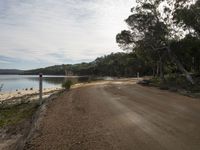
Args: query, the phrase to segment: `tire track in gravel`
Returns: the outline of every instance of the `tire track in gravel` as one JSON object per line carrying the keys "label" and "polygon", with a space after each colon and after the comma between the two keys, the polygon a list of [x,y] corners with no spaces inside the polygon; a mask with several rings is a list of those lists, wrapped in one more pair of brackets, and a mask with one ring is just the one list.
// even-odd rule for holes
{"label": "tire track in gravel", "polygon": [[69,92],[64,94],[60,97],[51,103],[43,120],[41,126],[40,135],[31,141],[26,145],[26,149],[40,150],[44,149],[83,150],[200,150],[200,100],[194,99],[168,92],[159,90],[154,88],[142,87],[135,84],[130,84],[127,80],[126,82],[120,81],[112,81],[101,84],[95,84],[73,89]]}

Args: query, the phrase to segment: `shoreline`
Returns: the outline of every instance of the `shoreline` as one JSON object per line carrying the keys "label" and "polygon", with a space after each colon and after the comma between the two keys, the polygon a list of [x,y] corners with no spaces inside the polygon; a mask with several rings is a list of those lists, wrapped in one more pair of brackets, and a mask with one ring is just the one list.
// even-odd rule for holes
{"label": "shoreline", "polygon": [[[29,97],[35,96],[36,98],[39,97],[39,89],[35,89],[31,90],[30,89],[26,90],[22,90],[7,92],[0,92],[0,102],[2,102],[8,100],[17,99],[21,98],[25,96],[31,96]],[[52,88],[44,88],[43,91],[43,96],[45,97],[49,95],[54,92],[63,89],[60,87],[54,87]]]}
{"label": "shoreline", "polygon": [[[28,90],[23,89],[22,90],[14,91],[10,91],[6,92],[2,91],[0,93],[0,103],[4,102],[5,101],[10,101],[20,99],[25,99],[23,98],[30,100],[28,99],[34,100],[39,98],[39,89],[26,89]],[[110,79],[104,80],[94,81],[89,83],[88,81],[87,84],[83,83],[77,83],[71,86],[72,89],[75,88],[86,85],[97,84],[101,84],[105,82],[109,82],[112,81],[116,82],[115,79],[111,78],[112,79],[108,78]],[[43,88],[43,96],[44,98],[49,96],[55,92],[63,89],[60,87],[53,87],[51,88]],[[121,81],[126,82],[126,80],[130,81],[130,80],[134,81],[131,83],[138,82],[136,81],[143,79],[141,78],[122,78],[117,80],[118,82]]]}

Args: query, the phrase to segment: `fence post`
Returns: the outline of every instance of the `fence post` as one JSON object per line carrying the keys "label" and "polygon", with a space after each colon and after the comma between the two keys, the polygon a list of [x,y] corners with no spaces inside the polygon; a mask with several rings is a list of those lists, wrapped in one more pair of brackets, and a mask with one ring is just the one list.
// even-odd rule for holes
{"label": "fence post", "polygon": [[137,79],[141,78],[140,77],[140,75],[138,71],[137,73]]}
{"label": "fence post", "polygon": [[42,82],[43,74],[41,72],[39,75],[39,103],[41,106],[42,102],[42,91],[43,87],[42,86]]}

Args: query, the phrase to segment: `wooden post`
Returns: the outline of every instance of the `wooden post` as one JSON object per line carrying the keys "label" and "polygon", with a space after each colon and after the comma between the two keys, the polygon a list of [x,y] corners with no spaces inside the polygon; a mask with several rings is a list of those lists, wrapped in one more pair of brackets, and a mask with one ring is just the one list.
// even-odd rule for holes
{"label": "wooden post", "polygon": [[39,75],[39,103],[41,106],[42,102],[42,91],[43,87],[42,86],[42,82],[43,74],[41,72]]}

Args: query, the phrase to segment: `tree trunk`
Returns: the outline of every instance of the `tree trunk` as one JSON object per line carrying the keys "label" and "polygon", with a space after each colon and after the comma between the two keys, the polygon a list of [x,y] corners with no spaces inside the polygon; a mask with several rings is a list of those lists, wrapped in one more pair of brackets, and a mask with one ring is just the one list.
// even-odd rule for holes
{"label": "tree trunk", "polygon": [[159,67],[160,69],[159,65],[159,61],[157,61],[157,67],[156,72],[156,76],[159,77]]}
{"label": "tree trunk", "polygon": [[163,60],[161,56],[160,59],[159,63],[160,67],[159,66],[160,70],[160,78],[162,82],[164,79],[164,71]]}
{"label": "tree trunk", "polygon": [[152,68],[153,77],[155,77],[155,67]]}
{"label": "tree trunk", "polygon": [[186,77],[186,78],[191,84],[195,84],[195,83],[192,77],[189,73],[183,66],[180,62],[176,57],[174,54],[172,54],[170,47],[167,47],[167,50],[170,58],[177,66],[180,71],[182,71],[182,73],[184,73]]}

